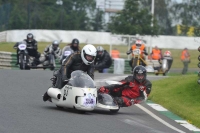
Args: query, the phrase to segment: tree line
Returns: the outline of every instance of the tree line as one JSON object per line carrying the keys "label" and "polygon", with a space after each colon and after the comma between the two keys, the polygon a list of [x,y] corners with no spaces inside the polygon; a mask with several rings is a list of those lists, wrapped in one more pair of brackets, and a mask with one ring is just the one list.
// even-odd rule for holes
{"label": "tree line", "polygon": [[[62,0],[64,4],[60,5],[56,4],[56,0],[39,0],[0,0],[0,31],[16,29],[41,29],[64,30],[71,30],[94,31],[107,31],[118,34],[128,34],[133,35],[137,34],[148,35],[167,35],[198,36],[200,32],[200,22],[199,24],[200,14],[198,13],[198,9],[200,6],[200,0],[190,0],[190,2],[177,3],[172,0],[155,0],[155,5],[154,14],[152,17],[151,10],[151,0],[126,0],[124,8],[113,16],[110,20],[109,23],[105,23],[104,18],[104,11],[96,8],[96,0]],[[180,25],[183,27],[189,27],[180,29]],[[192,31],[190,27],[194,27]]]}

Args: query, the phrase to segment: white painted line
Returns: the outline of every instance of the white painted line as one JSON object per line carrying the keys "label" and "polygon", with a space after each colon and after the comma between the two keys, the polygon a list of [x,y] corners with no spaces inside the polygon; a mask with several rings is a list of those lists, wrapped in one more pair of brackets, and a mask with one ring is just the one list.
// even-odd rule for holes
{"label": "white painted line", "polygon": [[150,103],[146,103],[153,108],[158,111],[169,111],[167,109],[158,104]]}
{"label": "white painted line", "polygon": [[180,130],[173,126],[168,123],[154,114],[150,111],[141,105],[139,104],[135,104],[137,107],[141,109],[145,112],[151,116],[155,119],[157,120],[168,127],[180,133],[186,133],[184,131]]}
{"label": "white painted line", "polygon": [[200,131],[200,129],[191,124],[184,120],[175,120],[176,122],[185,127],[192,131]]}

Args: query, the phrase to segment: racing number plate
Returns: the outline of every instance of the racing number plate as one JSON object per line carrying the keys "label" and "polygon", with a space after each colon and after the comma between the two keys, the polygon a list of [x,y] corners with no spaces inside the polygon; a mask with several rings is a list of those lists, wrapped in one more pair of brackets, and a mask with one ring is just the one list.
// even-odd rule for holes
{"label": "racing number plate", "polygon": [[133,54],[136,55],[140,55],[140,49],[135,49],[134,51],[133,49]]}
{"label": "racing number plate", "polygon": [[64,56],[69,56],[71,53],[71,51],[65,51],[64,54]]}
{"label": "racing number plate", "polygon": [[96,104],[96,98],[90,93],[86,95],[83,99],[83,105],[87,107],[94,107]]}
{"label": "racing number plate", "polygon": [[26,44],[21,44],[17,47],[21,50],[25,50],[26,48]]}

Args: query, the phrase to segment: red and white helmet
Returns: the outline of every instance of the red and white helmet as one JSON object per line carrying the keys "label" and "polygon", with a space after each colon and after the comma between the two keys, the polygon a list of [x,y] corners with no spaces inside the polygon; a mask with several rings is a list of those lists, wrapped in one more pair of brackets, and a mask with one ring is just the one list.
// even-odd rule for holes
{"label": "red and white helmet", "polygon": [[164,56],[171,56],[171,52],[169,51],[165,51],[164,54]]}
{"label": "red and white helmet", "polygon": [[142,43],[142,40],[136,40],[135,44],[136,44],[137,47],[141,47]]}

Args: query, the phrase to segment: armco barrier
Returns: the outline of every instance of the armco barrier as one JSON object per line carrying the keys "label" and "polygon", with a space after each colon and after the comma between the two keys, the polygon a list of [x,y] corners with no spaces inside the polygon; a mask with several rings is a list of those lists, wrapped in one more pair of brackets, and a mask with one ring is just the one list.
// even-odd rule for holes
{"label": "armco barrier", "polygon": [[[15,65],[17,60],[16,57],[16,53],[6,52],[4,52],[0,51],[0,69],[19,69],[19,67]],[[132,72],[130,71],[132,71],[130,66],[129,65],[129,60],[125,60],[124,71],[124,73],[128,73],[128,74]],[[148,59],[147,62],[149,66],[158,65],[158,61],[154,60],[153,59],[151,63]],[[114,71],[114,63],[111,64],[113,65],[109,68],[108,73],[113,73]],[[60,68],[60,65],[58,60],[56,60],[56,69]]]}
{"label": "armco barrier", "polygon": [[14,60],[15,62],[16,63],[15,59],[16,61],[16,57],[14,56],[17,56],[10,52],[0,52],[0,68],[3,69],[13,69],[18,67],[16,66],[14,66]]}

